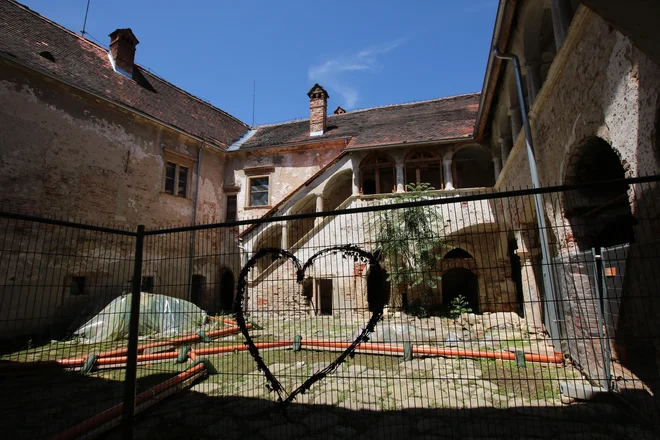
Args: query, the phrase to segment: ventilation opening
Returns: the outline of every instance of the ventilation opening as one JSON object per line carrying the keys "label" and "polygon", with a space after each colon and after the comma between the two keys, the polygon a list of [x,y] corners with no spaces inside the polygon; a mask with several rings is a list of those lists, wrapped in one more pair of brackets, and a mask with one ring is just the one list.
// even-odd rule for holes
{"label": "ventilation opening", "polygon": [[43,51],[39,53],[40,56],[52,62],[56,62],[56,60],[52,53],[48,51]]}

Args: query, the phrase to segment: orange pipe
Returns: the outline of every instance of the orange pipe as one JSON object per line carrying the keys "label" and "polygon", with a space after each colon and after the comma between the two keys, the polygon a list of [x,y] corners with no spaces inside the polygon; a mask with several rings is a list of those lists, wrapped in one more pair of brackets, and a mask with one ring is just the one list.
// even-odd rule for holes
{"label": "orange pipe", "polygon": [[[91,431],[97,427],[122,416],[123,408],[123,402],[113,407],[79,423],[53,437],[53,440],[69,440],[77,438]],[[205,369],[205,364],[199,364],[194,367],[181,373],[174,377],[141,393],[136,396],[136,406],[155,397],[156,395],[189,378],[201,372]]]}
{"label": "orange pipe", "polygon": [[[248,350],[248,346],[243,344],[239,345],[235,345],[211,348],[206,348],[191,350],[194,354],[199,356],[232,352],[235,351],[244,351]],[[286,341],[269,342],[259,343],[255,343],[255,345],[258,349],[262,349],[277,348],[289,346],[293,343],[291,340],[284,340]]]}
{"label": "orange pipe", "polygon": [[[160,341],[144,345],[138,347],[138,352],[142,352],[146,349],[170,345],[174,345],[182,343],[199,341],[201,339],[199,335],[196,334],[175,339]],[[232,327],[213,331],[208,333],[207,336],[211,338],[216,337],[240,333],[240,327]],[[96,354],[101,358],[111,356],[117,356],[126,355],[128,351],[126,347],[123,349],[118,349]],[[248,323],[246,328],[250,329],[252,328],[252,324]]]}

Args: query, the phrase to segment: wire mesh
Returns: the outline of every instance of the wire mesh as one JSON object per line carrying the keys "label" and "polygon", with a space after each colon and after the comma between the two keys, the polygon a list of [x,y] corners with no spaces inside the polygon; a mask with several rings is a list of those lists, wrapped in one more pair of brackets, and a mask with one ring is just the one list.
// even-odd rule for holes
{"label": "wire mesh", "polygon": [[[542,190],[552,256],[542,260],[532,190],[503,193],[486,192],[441,198],[409,193],[355,198],[332,213],[317,214],[314,199],[299,204],[292,216],[146,232],[144,245],[138,362],[135,437],[318,438],[404,438],[430,436],[455,437],[655,438],[658,434],[659,298],[657,294],[658,238],[658,177]],[[43,308],[12,308],[0,321],[14,342],[3,350],[4,384],[22,402],[7,401],[2,424],[25,437],[56,433],[122,400],[118,391],[97,393],[85,384],[98,382],[109,389],[121,382],[125,361],[109,362],[126,345],[123,332],[113,332],[113,342],[47,342],[60,336],[54,323],[72,326],[75,317],[70,276],[103,277],[106,289],[88,297],[89,303],[113,299],[126,290],[132,275],[132,236],[48,225],[5,218],[3,254],[3,312],[6,304],[35,304],[31,295],[42,298]],[[44,377],[26,368],[26,362],[76,357],[88,359],[96,355],[85,377],[78,372],[83,365],[69,366],[66,385],[28,408],[42,391]],[[21,334],[41,321],[52,334],[32,341],[33,348],[17,345]],[[554,297],[543,291],[541,265],[546,264],[554,275]],[[50,427],[27,425],[24,419],[38,414],[60,419]],[[366,340],[349,350],[375,313],[380,318]],[[120,433],[101,428],[121,416],[117,414],[98,425],[109,439]],[[66,297],[66,307],[51,307],[45,299]],[[350,250],[358,247],[379,260],[379,265]],[[320,377],[314,384],[297,391],[310,377]],[[550,331],[550,321],[558,323],[556,335]],[[75,393],[80,407],[68,405]],[[246,331],[256,348],[246,345]]]}

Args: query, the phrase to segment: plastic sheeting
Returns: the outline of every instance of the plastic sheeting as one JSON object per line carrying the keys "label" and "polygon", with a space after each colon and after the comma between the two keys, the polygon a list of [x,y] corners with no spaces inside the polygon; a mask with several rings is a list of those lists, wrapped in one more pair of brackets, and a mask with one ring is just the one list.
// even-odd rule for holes
{"label": "plastic sheeting", "polygon": [[[139,336],[166,337],[176,335],[193,333],[201,329],[206,320],[206,312],[189,301],[158,294],[142,293],[140,303]],[[130,317],[131,294],[125,294],[116,298],[91,319],[74,331],[73,336],[78,338],[82,343],[96,343],[120,340],[128,337]]]}

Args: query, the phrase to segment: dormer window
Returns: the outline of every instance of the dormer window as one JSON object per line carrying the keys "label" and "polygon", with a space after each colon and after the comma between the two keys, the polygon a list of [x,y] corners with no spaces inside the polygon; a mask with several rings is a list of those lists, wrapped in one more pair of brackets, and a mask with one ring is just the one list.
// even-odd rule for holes
{"label": "dormer window", "polygon": [[51,52],[47,51],[43,51],[38,54],[42,57],[52,62],[56,62],[55,58]]}

